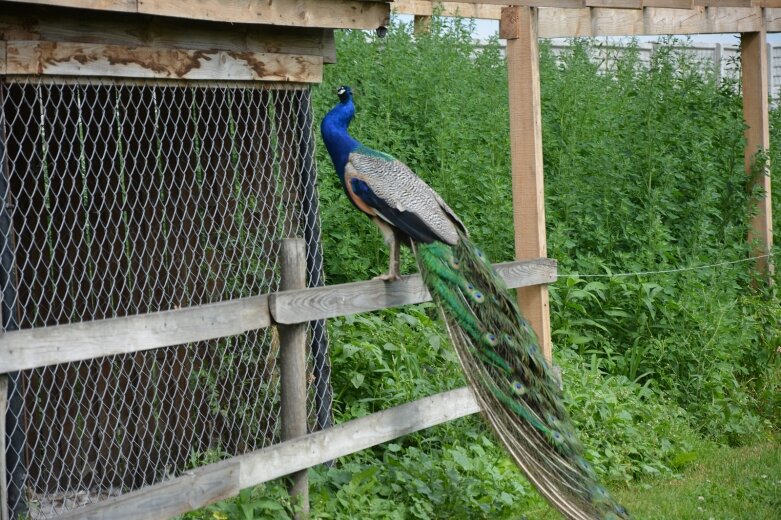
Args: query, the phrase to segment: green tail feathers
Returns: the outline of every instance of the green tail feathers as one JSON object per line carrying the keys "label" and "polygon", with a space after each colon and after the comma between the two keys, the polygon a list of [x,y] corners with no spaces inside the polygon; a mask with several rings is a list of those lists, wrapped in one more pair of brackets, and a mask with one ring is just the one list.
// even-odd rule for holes
{"label": "green tail feathers", "polygon": [[461,364],[487,419],[520,468],[551,504],[569,519],[629,519],[629,514],[599,484],[592,468],[584,457],[584,451],[565,409],[558,383],[540,350],[535,334],[518,309],[516,302],[483,253],[465,236],[454,247],[440,242],[416,245],[416,255],[425,284],[442,311]]}

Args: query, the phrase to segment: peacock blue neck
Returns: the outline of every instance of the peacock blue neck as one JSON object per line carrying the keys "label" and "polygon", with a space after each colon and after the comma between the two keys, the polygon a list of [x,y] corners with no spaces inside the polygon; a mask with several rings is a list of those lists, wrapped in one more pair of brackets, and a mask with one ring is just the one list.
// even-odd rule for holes
{"label": "peacock blue neck", "polygon": [[350,153],[362,145],[350,136],[347,129],[355,113],[355,108],[351,96],[348,96],[344,101],[340,101],[323,119],[321,125],[321,133],[325,144],[340,179],[344,182],[345,167]]}

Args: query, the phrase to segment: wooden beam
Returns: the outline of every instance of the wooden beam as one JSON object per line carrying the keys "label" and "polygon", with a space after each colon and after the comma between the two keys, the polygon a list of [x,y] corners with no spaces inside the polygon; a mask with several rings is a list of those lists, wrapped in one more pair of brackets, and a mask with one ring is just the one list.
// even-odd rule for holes
{"label": "wooden beam", "polygon": [[[604,7],[583,7],[583,1],[556,3],[552,0],[527,0],[529,6],[538,6],[538,36],[544,38],[565,37],[616,36],[715,33],[729,33],[758,31],[762,23],[763,13],[760,7],[766,7],[764,15],[768,20],[768,32],[781,32],[781,14],[773,12],[777,0],[755,0],[751,7],[715,7],[693,6],[693,0],[644,0],[642,9],[619,9]],[[442,15],[501,20],[501,10],[498,6],[444,2]],[[393,3],[394,10],[399,13],[419,15],[432,15],[434,2],[419,0],[398,0]],[[602,4],[620,2],[626,6],[635,5],[636,0],[602,0]]]}
{"label": "wooden beam", "polygon": [[[291,324],[428,301],[430,296],[423,286],[420,275],[402,277],[402,281],[390,284],[382,281],[368,281],[265,295],[154,313],[13,331],[0,335],[0,366],[3,372],[23,370],[56,364],[218,338],[269,326],[271,322],[268,299],[273,300],[274,318],[277,323]],[[511,262],[494,265],[497,271],[511,288],[556,282],[556,262],[547,258],[523,262]]]}
{"label": "wooden beam", "polygon": [[77,8],[106,11],[127,12],[137,12],[137,0],[6,0],[9,2],[14,2],[45,5],[54,5],[62,7]]}
{"label": "wooden beam", "polygon": [[[302,323],[290,325],[279,325],[280,348],[279,355],[280,360],[282,441],[288,441],[307,434],[307,388],[306,355],[307,324]],[[287,291],[306,288],[306,245],[303,239],[290,238],[282,241],[280,253],[281,267],[281,279],[280,290]],[[292,473],[288,487],[288,491],[293,502],[300,508],[294,517],[298,520],[307,517],[309,512],[308,479],[306,469]]]}
{"label": "wooden beam", "polygon": [[114,45],[32,41],[6,41],[6,75],[31,75],[82,76],[205,80],[219,80],[280,81],[304,83],[320,82],[322,78],[322,56],[300,56],[280,54],[233,51],[211,51],[155,48]]}
{"label": "wooden beam", "polygon": [[234,335],[247,331],[269,326],[271,322],[267,304],[267,295],[258,296],[168,311],[70,324],[13,331],[0,334],[0,371],[9,372],[124,353],[134,352]]}
{"label": "wooden beam", "polygon": [[255,0],[200,0],[196,2],[189,0],[138,0],[138,13],[146,14],[238,23],[266,24],[305,27],[315,27],[341,29],[373,29],[388,25],[390,11],[389,4],[384,2],[367,2],[352,0]]}
{"label": "wooden beam", "polygon": [[276,25],[302,27],[357,29],[375,29],[388,24],[390,8],[387,2],[351,0],[258,0],[52,0],[7,0],[11,2],[28,3],[104,11],[115,11],[221,22]]}
{"label": "wooden beam", "polygon": [[[520,260],[545,257],[547,253],[546,237],[542,147],[542,132],[539,63],[536,10],[528,7],[505,7],[502,12],[500,36],[507,39],[507,54],[512,182],[515,236],[515,256]],[[521,311],[535,331],[546,359],[551,362],[552,351],[548,291],[546,284],[519,288],[517,295]]]}
{"label": "wooden beam", "polygon": [[643,0],[586,0],[586,7],[593,7],[608,8],[619,9],[642,9],[644,2]]}
{"label": "wooden beam", "polygon": [[[430,295],[423,284],[421,277],[417,275],[405,276],[399,282],[389,283],[377,280],[278,293],[270,295],[269,307],[274,320],[278,323],[297,323],[378,310],[386,308],[423,302],[431,299]],[[510,288],[524,287],[529,285],[553,283],[556,279],[556,261],[548,259],[536,259],[531,261],[502,263],[494,266]]]}
{"label": "wooden beam", "polygon": [[389,409],[289,441],[220,462],[200,467],[165,482],[80,508],[58,517],[58,520],[139,520],[162,520],[207,505],[236,494],[241,489],[260,484],[397,438],[414,432],[478,412],[480,409],[470,389],[466,387],[432,396]]}
{"label": "wooden beam", "polygon": [[212,51],[220,50],[244,52],[323,56],[336,53],[333,49],[333,29],[295,28],[211,22],[147,16],[129,16],[123,13],[84,11],[63,8],[34,6],[19,4],[8,4],[0,14],[0,40],[27,40],[92,44],[121,45],[135,47]]}
{"label": "wooden beam", "polygon": [[[753,202],[751,224],[748,234],[748,239],[753,256],[767,255],[772,252],[772,225],[771,180],[768,162],[756,164],[757,154],[765,154],[770,148],[768,93],[768,70],[766,34],[764,28],[758,32],[741,33],[741,72],[743,99],[743,113],[747,127],[745,131],[746,145],[744,155],[744,165],[753,189],[763,191],[763,196]],[[773,267],[770,257],[757,259],[756,267],[759,274],[769,283],[772,279]]]}
{"label": "wooden beam", "polygon": [[8,376],[4,374],[0,374],[0,520],[9,520],[9,509],[7,479],[6,448],[6,417],[8,401]]}
{"label": "wooden beam", "polygon": [[[499,19],[501,12],[501,6],[495,5],[476,4],[460,2],[444,2],[442,5],[442,16],[461,16],[467,18],[490,19]],[[395,0],[391,5],[392,9],[397,13],[424,16],[432,16],[435,3],[430,1],[416,0]]]}

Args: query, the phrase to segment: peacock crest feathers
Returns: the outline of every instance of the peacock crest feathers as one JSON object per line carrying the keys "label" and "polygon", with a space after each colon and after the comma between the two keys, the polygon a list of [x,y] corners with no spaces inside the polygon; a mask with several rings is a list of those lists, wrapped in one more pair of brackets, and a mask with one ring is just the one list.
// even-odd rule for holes
{"label": "peacock crest feathers", "polygon": [[462,233],[453,247],[440,242],[416,245],[416,253],[424,281],[441,309],[460,361],[486,417],[519,466],[550,502],[570,519],[628,519],[629,515],[598,482],[595,472],[584,456],[584,450],[563,404],[563,396],[558,383],[538,346],[538,341],[531,327],[522,317],[515,301],[482,252]]}

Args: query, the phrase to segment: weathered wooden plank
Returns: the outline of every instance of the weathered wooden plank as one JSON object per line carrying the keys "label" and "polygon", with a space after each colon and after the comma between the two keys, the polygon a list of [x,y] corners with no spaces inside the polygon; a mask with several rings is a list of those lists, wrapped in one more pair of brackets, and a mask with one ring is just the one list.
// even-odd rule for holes
{"label": "weathered wooden plank", "polygon": [[[714,7],[694,6],[692,0],[644,0],[642,9],[619,9],[603,7],[580,8],[578,3],[555,4],[558,7],[545,7],[553,4],[553,0],[530,0],[525,4],[538,7],[538,36],[542,38],[604,36],[630,36],[668,34],[726,33],[758,31],[762,23],[762,10],[759,6],[775,7],[776,0],[755,0],[754,7]],[[501,19],[501,9],[493,5],[482,6],[475,4],[444,2],[443,7],[443,16],[459,16],[489,19]],[[395,12],[425,16],[432,14],[434,4],[428,1],[416,0],[399,0],[392,4]],[[766,12],[774,9],[765,9],[765,15],[769,21],[768,31],[781,31],[781,15]],[[607,2],[625,0],[601,0]],[[626,0],[631,3],[638,0]]]}
{"label": "weathered wooden plank", "polygon": [[212,51],[216,50],[262,52],[303,55],[324,55],[333,45],[333,31],[314,28],[294,28],[274,26],[263,26],[144,16],[131,16],[121,13],[86,11],[75,11],[71,9],[12,4],[0,13],[0,40],[38,40],[60,42],[120,45],[139,47],[166,48]]}
{"label": "weathered wooden plank", "polygon": [[[507,56],[513,208],[515,235],[515,257],[520,260],[545,257],[547,253],[543,172],[541,103],[536,11],[527,7],[505,7],[502,22],[511,23],[514,33],[508,35],[506,52]],[[517,296],[520,309],[535,331],[546,359],[551,360],[552,350],[548,289],[545,284],[519,288]]]}
{"label": "weathered wooden plank", "polygon": [[389,4],[385,2],[350,0],[230,0],[25,0],[11,0],[9,1],[106,11],[116,11],[222,22],[278,25],[301,27],[370,29],[389,24]]}
{"label": "weathered wooden plank", "polygon": [[[501,6],[497,5],[473,4],[461,2],[442,2],[442,16],[460,16],[468,18],[489,19],[493,19],[498,20],[501,15]],[[435,4],[431,1],[415,0],[396,0],[391,4],[391,8],[397,13],[424,16],[432,16]]]}
{"label": "weathered wooden plank", "polygon": [[6,45],[5,41],[0,41],[0,75],[5,75],[7,70],[6,63]]}
{"label": "weathered wooden plank", "polygon": [[781,32],[781,9],[777,8],[765,8],[764,10],[766,31],[769,33],[774,32]]}
{"label": "weathered wooden plank", "polygon": [[693,0],[642,0],[643,7],[657,7],[664,8],[687,9],[691,9],[694,4]]}
{"label": "weathered wooden plank", "polygon": [[538,35],[543,38],[562,37],[614,36],[630,36],[664,34],[727,33],[758,31],[763,23],[762,8],[713,7],[707,8],[699,6],[692,9],[646,7],[642,10],[591,8],[583,9],[539,8],[538,13]]}
{"label": "weathered wooden plank", "polygon": [[203,467],[173,479],[107,500],[57,516],[58,520],[138,520],[167,519],[232,496],[237,495],[240,490],[239,484],[240,464],[233,458],[225,462]]}
{"label": "weathered wooden plank", "polygon": [[240,487],[244,487],[268,481],[290,473],[389,441],[402,436],[468,415],[479,412],[479,407],[470,388],[463,387],[398,406],[287,442],[266,449],[254,456],[250,455],[241,457]]}
{"label": "weathered wooden plank", "polygon": [[[280,349],[281,409],[282,423],[282,440],[287,441],[307,434],[307,389],[306,356],[307,325],[303,323],[288,325],[279,325]],[[303,239],[290,238],[282,241],[280,254],[281,266],[280,290],[287,291],[306,288],[306,245]],[[296,514],[295,519],[308,517],[309,508],[307,471],[303,470],[293,474],[288,485],[288,491],[292,500],[301,509]]]}
{"label": "weathered wooden plank", "polygon": [[586,0],[586,7],[593,7],[608,8],[619,9],[642,9],[644,4],[643,0]]}
{"label": "weathered wooden plank", "polygon": [[220,462],[200,467],[165,482],[80,508],[57,518],[64,520],[84,519],[89,520],[162,520],[187,511],[202,507],[235,494],[241,489],[263,483],[297,471],[389,441],[399,437],[481,411],[470,388],[463,387],[398,406],[327,429]]}
{"label": "weathered wooden plank", "polygon": [[389,24],[389,4],[382,2],[365,2],[353,0],[276,0],[272,2],[265,0],[200,0],[196,2],[189,0],[138,0],[138,13],[237,23],[245,23],[327,28],[356,29],[372,29]]}
{"label": "weathered wooden plank", "polygon": [[71,7],[96,10],[108,11],[133,12],[137,12],[137,0],[6,0],[12,2],[48,5],[54,5],[64,7]]}
{"label": "weathered wooden plank", "polygon": [[162,312],[55,326],[27,329],[5,333],[0,338],[0,373],[26,369],[123,353],[134,352],[233,335],[250,330],[266,327],[271,324],[267,303],[267,295],[253,297]]}
{"label": "weathered wooden plank", "polygon": [[[418,303],[430,300],[430,295],[424,286],[420,275],[403,276],[399,282],[389,283],[377,280],[280,293],[270,295],[269,306],[274,320],[278,323],[296,323],[377,310],[391,307]],[[542,284],[553,283],[556,278],[556,261],[544,258],[522,262],[510,262],[494,265],[497,271],[511,288]]]}
{"label": "weathered wooden plank", "polygon": [[[768,66],[766,38],[766,32],[763,30],[741,34],[741,72],[743,99],[743,113],[746,124],[745,135],[744,167],[750,178],[750,187],[763,191],[763,196],[752,201],[751,214],[751,224],[747,237],[753,256],[767,255],[772,252],[772,230],[771,179],[768,163],[757,164],[757,154],[764,154],[769,150],[770,144],[768,96]],[[772,283],[773,265],[769,256],[756,260],[757,273],[768,283]]]}
{"label": "weathered wooden plank", "polygon": [[123,77],[140,78],[165,78],[199,80],[243,80],[286,81],[307,83],[318,82],[322,80],[322,56],[300,56],[285,54],[227,51],[212,51],[134,47],[119,45],[87,44],[65,42],[7,41],[7,75],[26,74],[69,76]]}
{"label": "weathered wooden plank", "polygon": [[0,520],[8,520],[8,495],[7,476],[6,453],[6,418],[8,399],[8,376],[4,374],[0,376]]}

